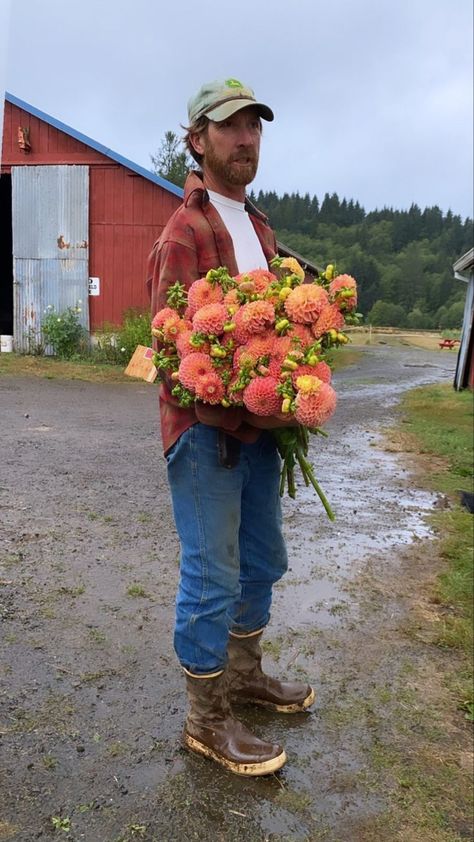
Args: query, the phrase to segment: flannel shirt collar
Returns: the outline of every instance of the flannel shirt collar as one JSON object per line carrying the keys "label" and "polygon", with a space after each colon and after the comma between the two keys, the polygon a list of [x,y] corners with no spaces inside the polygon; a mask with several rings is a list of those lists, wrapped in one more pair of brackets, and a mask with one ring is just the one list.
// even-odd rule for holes
{"label": "flannel shirt collar", "polygon": [[[202,172],[196,170],[192,170],[187,177],[184,187],[184,198],[183,200],[185,207],[196,203],[202,207],[209,202],[209,195],[203,183],[203,179]],[[268,224],[268,217],[262,212],[246,197],[245,200],[245,207],[248,213],[252,214],[265,224]]]}

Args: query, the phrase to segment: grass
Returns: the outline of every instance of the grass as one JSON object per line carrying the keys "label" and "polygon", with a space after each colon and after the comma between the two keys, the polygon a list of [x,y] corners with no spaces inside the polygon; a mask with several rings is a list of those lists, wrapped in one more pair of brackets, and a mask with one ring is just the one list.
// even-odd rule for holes
{"label": "grass", "polygon": [[472,686],[473,617],[473,515],[460,504],[460,491],[473,491],[473,395],[470,391],[457,392],[450,386],[438,385],[416,389],[406,395],[402,404],[406,423],[406,433],[418,451],[428,456],[427,464],[431,467],[425,473],[424,481],[431,489],[445,493],[452,506],[433,515],[433,522],[440,538],[441,555],[446,560],[446,568],[438,578],[433,596],[441,611],[441,628],[436,641],[439,646],[458,651],[464,658],[463,677],[458,678],[458,686],[462,688],[460,702],[469,719],[474,717],[474,702]]}
{"label": "grass", "polygon": [[22,355],[14,353],[1,353],[0,358],[0,376],[33,376],[48,379],[75,380],[83,380],[91,382],[106,382],[117,383],[134,382],[134,379],[125,375],[123,366],[111,364],[95,364],[85,360],[71,361],[61,360],[54,357],[49,357]]}
{"label": "grass", "polygon": [[[25,355],[14,353],[1,353],[0,358],[0,376],[32,376],[47,379],[70,380],[77,380],[102,383],[132,383],[138,380],[124,374],[124,366],[111,363],[105,363],[93,362],[87,359],[81,360],[62,360],[55,357],[48,357],[33,355]],[[357,362],[361,355],[359,351],[346,347],[334,350],[332,366],[337,370]]]}

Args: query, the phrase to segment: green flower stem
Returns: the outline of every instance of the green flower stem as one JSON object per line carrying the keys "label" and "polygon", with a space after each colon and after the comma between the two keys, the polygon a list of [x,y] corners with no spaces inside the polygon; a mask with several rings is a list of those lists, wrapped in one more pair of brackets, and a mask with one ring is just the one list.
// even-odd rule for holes
{"label": "green flower stem", "polygon": [[289,495],[294,500],[296,496],[295,467],[297,463],[306,486],[312,485],[322,503],[328,517],[331,521],[335,521],[335,516],[327,499],[314,474],[313,468],[307,458],[310,433],[320,433],[327,435],[318,429],[310,429],[300,426],[301,427],[279,428],[273,430],[279,452],[283,462],[280,478],[280,496],[283,496],[286,487]]}
{"label": "green flower stem", "polygon": [[325,495],[315,477],[311,466],[302,453],[297,452],[297,460],[300,466],[304,478],[307,478],[310,484],[311,484],[318,495],[328,516],[331,521],[335,521],[335,516]]}

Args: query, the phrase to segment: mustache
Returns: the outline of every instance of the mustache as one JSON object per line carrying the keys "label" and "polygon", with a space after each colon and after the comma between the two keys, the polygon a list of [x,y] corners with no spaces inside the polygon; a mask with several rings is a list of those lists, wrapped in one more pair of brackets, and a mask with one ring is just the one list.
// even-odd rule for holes
{"label": "mustache", "polygon": [[244,152],[242,151],[239,155],[235,155],[231,158],[231,162],[240,162],[253,163],[257,163],[258,159],[257,155],[252,151]]}

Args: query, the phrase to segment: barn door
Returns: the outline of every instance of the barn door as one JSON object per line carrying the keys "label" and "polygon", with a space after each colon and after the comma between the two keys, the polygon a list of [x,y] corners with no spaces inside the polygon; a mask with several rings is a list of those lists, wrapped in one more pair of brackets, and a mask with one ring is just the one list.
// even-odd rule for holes
{"label": "barn door", "polygon": [[88,285],[88,246],[89,170],[87,166],[30,166],[12,167],[12,224],[13,246],[14,320],[14,344],[16,350],[26,353],[33,351],[42,341],[41,326],[45,311],[52,307],[58,312],[75,305],[81,308],[80,319],[83,326],[89,330]]}

